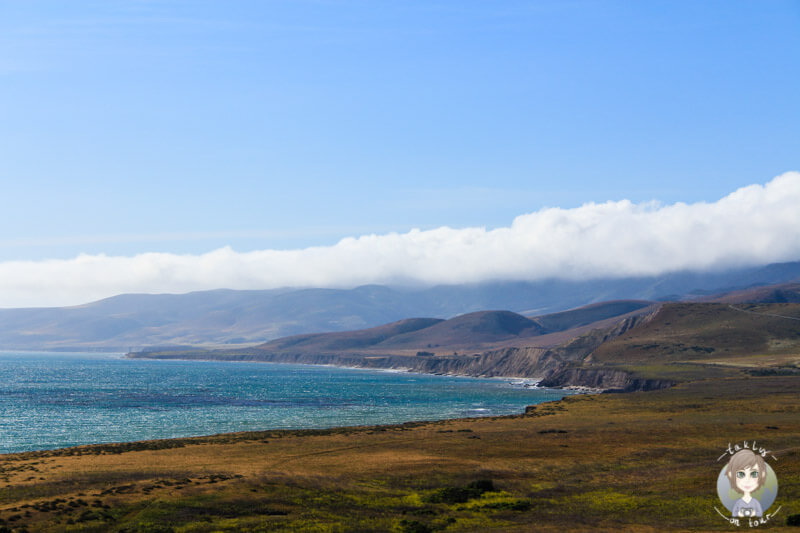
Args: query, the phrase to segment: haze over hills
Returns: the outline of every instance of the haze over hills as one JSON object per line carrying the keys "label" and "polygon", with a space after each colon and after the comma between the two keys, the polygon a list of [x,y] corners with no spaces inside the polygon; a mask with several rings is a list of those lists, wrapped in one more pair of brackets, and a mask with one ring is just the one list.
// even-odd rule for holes
{"label": "haze over hills", "polygon": [[[122,295],[80,306],[60,308],[0,309],[0,349],[92,349],[108,351],[129,351],[154,346],[188,345],[214,347],[257,344],[293,335],[321,332],[350,331],[373,327],[413,317],[450,318],[463,314],[491,309],[507,310],[531,317],[552,314],[541,326],[550,331],[557,329],[558,312],[600,302],[619,300],[678,300],[800,279],[800,261],[711,273],[684,272],[660,276],[582,281],[499,282],[469,285],[454,285],[425,288],[403,288],[372,285],[349,289],[286,289],[255,291],[214,290],[178,295]],[[587,308],[586,324],[595,321]]]}
{"label": "haze over hills", "polygon": [[800,283],[787,283],[753,288],[697,298],[696,301],[703,302],[701,301],[724,303],[800,303]]}

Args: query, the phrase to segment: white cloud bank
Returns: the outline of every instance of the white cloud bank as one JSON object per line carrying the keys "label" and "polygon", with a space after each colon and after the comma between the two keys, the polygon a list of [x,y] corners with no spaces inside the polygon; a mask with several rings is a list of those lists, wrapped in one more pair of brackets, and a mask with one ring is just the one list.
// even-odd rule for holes
{"label": "white cloud bank", "polygon": [[655,203],[635,204],[625,200],[566,209],[552,208],[517,217],[510,226],[491,230],[483,228],[412,230],[404,234],[371,235],[344,239],[334,245],[286,251],[268,250],[240,253],[226,247],[201,255],[146,253],[132,257],[82,256],[67,260],[0,262],[0,307],[78,304],[124,292],[181,292],[218,288],[249,289],[291,286],[348,287],[371,283],[417,282],[426,284],[471,282],[502,279],[531,280],[553,277],[576,279],[656,274],[684,269],[706,270],[800,259],[800,172],[788,172],[763,185],[746,186],[714,203],[660,205]]}

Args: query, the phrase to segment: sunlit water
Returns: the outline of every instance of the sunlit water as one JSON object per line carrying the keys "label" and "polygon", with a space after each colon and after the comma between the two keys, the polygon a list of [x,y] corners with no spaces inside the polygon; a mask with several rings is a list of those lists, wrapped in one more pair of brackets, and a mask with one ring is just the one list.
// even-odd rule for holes
{"label": "sunlit water", "polygon": [[526,388],[515,380],[483,379],[348,369],[321,366],[250,363],[170,361],[126,359],[119,355],[76,353],[30,353],[0,352],[0,453],[57,448],[76,445],[204,435],[248,430],[313,428],[394,423],[409,421],[521,413],[525,406],[562,397],[566,391]]}

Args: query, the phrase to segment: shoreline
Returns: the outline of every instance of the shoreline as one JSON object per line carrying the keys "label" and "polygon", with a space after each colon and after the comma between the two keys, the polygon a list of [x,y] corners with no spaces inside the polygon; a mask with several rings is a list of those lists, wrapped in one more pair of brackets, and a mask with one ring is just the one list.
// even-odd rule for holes
{"label": "shoreline", "polygon": [[577,395],[568,395],[561,398],[524,406],[522,413],[515,413],[433,419],[420,419],[382,424],[343,425],[315,428],[276,428],[175,437],[80,444],[55,448],[28,450],[0,453],[0,460],[29,459],[33,457],[67,456],[91,454],[102,454],[106,452],[152,450],[159,450],[226,441],[232,439],[239,441],[256,441],[270,435],[301,437],[335,434],[355,434],[373,431],[383,431],[401,428],[414,428],[430,424],[437,425],[451,423],[464,423],[525,417],[530,408],[549,403],[560,402],[563,398]]}
{"label": "shoreline", "polygon": [[[544,390],[552,390],[591,389],[587,387],[574,386],[562,387],[538,387],[538,383],[542,381],[542,378],[537,378],[514,376],[486,376],[444,372],[440,373],[426,372],[409,368],[387,368],[315,363],[276,361],[251,360],[213,359],[190,358],[129,357],[128,353],[121,358],[128,359],[159,361],[213,362],[218,363],[245,363],[287,365],[298,365],[316,367],[323,367],[362,371],[371,371],[384,373],[405,374],[412,374],[428,376],[454,377],[475,379],[498,380],[509,381],[514,380],[534,383],[531,387],[526,386],[523,388],[528,388]],[[594,389],[598,392],[603,392],[605,389]]]}
{"label": "shoreline", "polygon": [[404,373],[433,376],[458,377],[478,379],[495,379],[507,381],[520,381],[533,384],[523,386],[530,389],[570,391],[581,394],[599,394],[611,392],[633,392],[631,391],[618,391],[612,388],[605,388],[576,384],[567,384],[560,386],[539,387],[539,384],[546,378],[540,377],[510,375],[506,376],[500,375],[487,376],[478,374],[451,372],[427,372],[406,367],[393,367],[359,366],[343,364],[302,362],[296,361],[275,361],[259,359],[238,359],[191,357],[149,357],[145,355],[134,355],[148,352],[133,352],[123,355],[127,359],[162,361],[174,360],[178,361],[238,363],[260,363],[284,365],[303,365],[317,367],[326,367],[368,371],[395,373]]}
{"label": "shoreline", "polygon": [[[93,363],[95,356],[89,352],[86,360],[91,368],[114,368],[160,376],[165,372],[188,377],[194,385],[178,394],[192,394],[195,388],[218,375],[264,375],[264,383],[282,382],[294,375],[309,383],[309,393],[300,395],[285,394],[286,402],[302,402],[286,412],[267,406],[254,410],[237,408],[239,398],[245,400],[252,395],[238,386],[223,394],[231,398],[230,416],[218,423],[193,422],[194,418],[218,417],[214,399],[198,404],[186,422],[161,424],[151,427],[137,425],[128,430],[120,420],[139,419],[142,406],[156,405],[149,401],[143,404],[130,404],[122,418],[114,421],[104,414],[99,415],[100,425],[83,433],[75,432],[84,411],[69,409],[63,422],[21,424],[5,436],[0,456],[91,446],[124,445],[155,440],[192,439],[249,432],[280,431],[329,431],[338,428],[353,428],[520,415],[531,405],[575,395],[578,391],[536,387],[537,380],[512,377],[480,377],[457,375],[439,375],[394,368],[372,368],[296,363],[272,362],[287,369],[247,366],[238,370],[227,365],[198,367],[192,371],[192,360],[176,360],[171,369],[152,363],[137,364],[115,354],[107,358],[108,363]],[[362,383],[365,393],[374,396],[382,384],[400,387],[385,400],[366,400],[350,409],[347,392],[331,409],[323,411],[303,405],[326,393],[327,387],[313,385],[329,382],[328,377],[348,390],[347,382]],[[21,368],[47,363],[47,354],[43,353],[27,363],[28,353],[19,357]],[[52,356],[67,368],[73,367],[72,357],[57,353]],[[168,405],[164,420],[172,420],[174,416],[186,418]],[[276,392],[252,396],[276,401],[283,396]],[[117,396],[130,388],[120,383],[109,395]],[[71,395],[76,399],[93,397],[81,389]],[[55,434],[53,427],[64,428],[64,437]],[[250,362],[207,360],[203,363]],[[438,391],[441,386],[451,391],[443,396]],[[198,383],[192,378],[195,374],[203,377]],[[419,381],[415,376],[427,378]]]}
{"label": "shoreline", "polygon": [[[327,363],[318,363],[298,361],[267,360],[261,359],[197,357],[156,357],[145,355],[149,352],[128,352],[122,358],[129,359],[164,361],[170,360],[208,362],[237,363],[260,363],[286,365],[300,365],[318,367],[325,367],[395,373],[404,373],[435,376],[458,377],[481,379],[493,379],[527,381],[539,384],[544,378],[539,377],[512,375],[495,375],[489,376],[476,374],[453,372],[428,372],[410,367],[388,367]],[[381,356],[364,356],[367,357],[411,357],[391,355]],[[559,390],[567,387],[546,387],[550,389]],[[321,354],[320,357],[329,357],[331,354]]]}

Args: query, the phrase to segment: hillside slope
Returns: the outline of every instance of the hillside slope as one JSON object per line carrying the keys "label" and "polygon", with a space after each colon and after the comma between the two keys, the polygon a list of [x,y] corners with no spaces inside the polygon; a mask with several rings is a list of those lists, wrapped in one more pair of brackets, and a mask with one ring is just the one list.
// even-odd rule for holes
{"label": "hillside slope", "polygon": [[316,353],[325,353],[345,350],[359,350],[379,345],[387,340],[429,328],[444,321],[442,319],[426,318],[416,318],[414,319],[407,319],[368,329],[348,332],[340,332],[309,334],[286,337],[257,346],[256,348],[268,351],[284,351]]}
{"label": "hillside slope", "polygon": [[663,305],[650,322],[607,343],[596,350],[593,357],[595,362],[612,363],[661,363],[677,361],[709,361],[758,357],[800,357],[800,304],[741,304],[737,305],[713,303],[672,303]]}
{"label": "hillside slope", "polygon": [[628,381],[657,380],[664,382],[680,382],[729,376],[773,374],[800,374],[800,304],[666,303],[648,319],[620,334],[609,338],[600,343],[582,360],[549,375],[542,383],[547,386],[563,386],[567,384],[580,384],[608,389],[607,377],[624,372]]}

